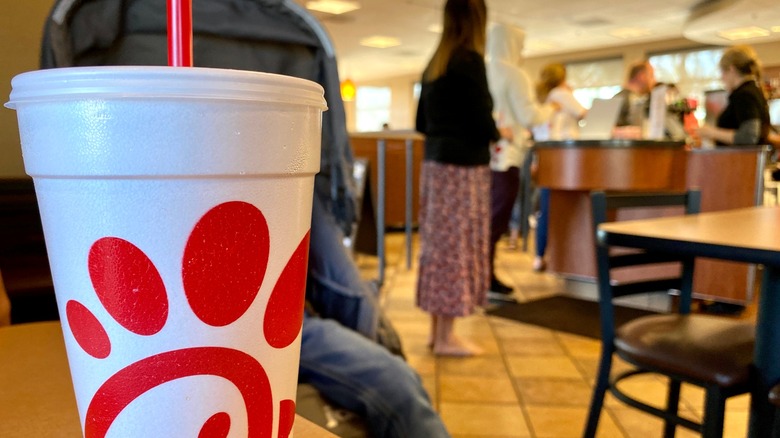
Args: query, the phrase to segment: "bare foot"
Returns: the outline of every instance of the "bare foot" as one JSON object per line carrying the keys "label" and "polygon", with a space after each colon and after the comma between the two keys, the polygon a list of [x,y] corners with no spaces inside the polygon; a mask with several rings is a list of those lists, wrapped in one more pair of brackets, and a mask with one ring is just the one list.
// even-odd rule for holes
{"label": "bare foot", "polygon": [[515,229],[511,229],[510,234],[508,239],[507,248],[511,250],[514,250],[518,248],[519,231]]}
{"label": "bare foot", "polygon": [[431,329],[426,345],[429,350],[433,350],[434,345],[437,331],[438,321],[438,317],[434,315],[431,315]]}
{"label": "bare foot", "polygon": [[483,350],[470,342],[452,337],[449,341],[436,343],[433,347],[433,353],[438,356],[461,357],[467,357],[479,355],[483,354]]}

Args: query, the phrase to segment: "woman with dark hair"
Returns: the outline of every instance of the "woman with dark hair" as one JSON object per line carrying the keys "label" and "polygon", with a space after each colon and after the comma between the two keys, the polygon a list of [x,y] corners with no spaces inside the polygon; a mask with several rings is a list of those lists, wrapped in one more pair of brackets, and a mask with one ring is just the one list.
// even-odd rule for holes
{"label": "woman with dark hair", "polygon": [[768,138],[771,125],[766,97],[761,87],[761,67],[759,59],[752,47],[745,45],[737,45],[729,48],[724,52],[719,63],[722,83],[729,93],[727,105],[718,117],[715,127],[706,125],[698,129],[697,133],[699,138],[713,140],[716,145],[751,145],[768,144]]}
{"label": "woman with dark hair", "polygon": [[426,136],[424,159],[421,177],[419,225],[421,244],[417,290],[417,305],[431,315],[430,346],[435,354],[449,356],[469,356],[482,352],[478,347],[454,335],[454,318],[472,314],[476,307],[486,304],[486,294],[490,277],[488,262],[490,203],[490,143],[498,140],[500,135],[492,116],[493,104],[488,88],[484,60],[487,14],[485,0],[447,0],[444,9],[443,32],[438,46],[423,75],[415,128]]}

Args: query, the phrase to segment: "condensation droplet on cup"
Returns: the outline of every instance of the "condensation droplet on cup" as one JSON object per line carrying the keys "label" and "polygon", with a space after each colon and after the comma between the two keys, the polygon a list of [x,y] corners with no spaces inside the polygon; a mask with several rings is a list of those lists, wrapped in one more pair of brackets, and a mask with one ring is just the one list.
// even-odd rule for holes
{"label": "condensation droplet on cup", "polygon": [[300,153],[285,169],[286,173],[292,174],[297,173],[304,169],[307,162],[309,158],[309,153],[304,146],[299,147]]}

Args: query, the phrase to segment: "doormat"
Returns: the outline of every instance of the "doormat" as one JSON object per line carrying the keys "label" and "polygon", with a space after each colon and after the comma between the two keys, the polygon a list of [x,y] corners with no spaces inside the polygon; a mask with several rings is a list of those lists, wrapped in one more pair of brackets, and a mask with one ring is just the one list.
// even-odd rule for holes
{"label": "doormat", "polygon": [[[560,295],[550,297],[523,303],[507,303],[488,310],[486,314],[525,323],[596,339],[600,339],[599,307],[597,302]],[[615,306],[615,318],[617,326],[641,316],[653,315],[658,313],[652,311],[621,306]]]}

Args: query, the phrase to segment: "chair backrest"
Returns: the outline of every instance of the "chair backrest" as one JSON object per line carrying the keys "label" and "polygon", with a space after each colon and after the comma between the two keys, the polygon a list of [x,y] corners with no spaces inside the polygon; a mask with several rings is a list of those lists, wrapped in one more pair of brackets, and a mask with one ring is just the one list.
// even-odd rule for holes
{"label": "chair backrest", "polygon": [[10,315],[10,301],[5,288],[2,277],[2,273],[0,271],[0,327],[10,325],[11,320]]}
{"label": "chair backrest", "polygon": [[[684,192],[608,193],[601,191],[591,193],[591,201],[594,237],[596,242],[596,254],[602,339],[605,343],[614,340],[614,308],[613,299],[625,296],[658,291],[680,290],[680,299],[678,309],[679,313],[689,313],[691,304],[694,258],[684,257],[673,253],[641,251],[623,252],[615,252],[608,246],[599,244],[598,233],[598,226],[608,220],[608,212],[617,209],[683,206],[686,214],[699,213],[700,192],[695,190]],[[637,280],[618,284],[613,280],[612,271],[617,269],[635,266],[644,266],[672,262],[681,262],[681,269],[678,276]]]}

